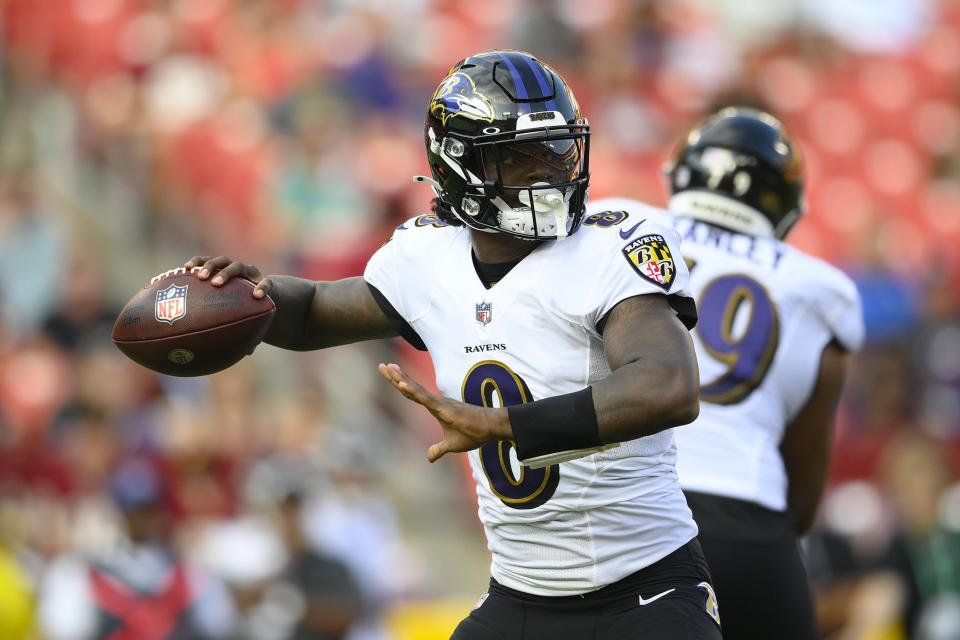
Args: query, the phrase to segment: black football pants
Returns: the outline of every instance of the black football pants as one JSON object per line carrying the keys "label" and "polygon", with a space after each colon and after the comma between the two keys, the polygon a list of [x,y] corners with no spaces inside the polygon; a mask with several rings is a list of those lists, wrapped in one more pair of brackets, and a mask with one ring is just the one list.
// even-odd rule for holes
{"label": "black football pants", "polygon": [[527,594],[502,586],[492,579],[484,600],[454,631],[451,640],[721,640],[720,628],[710,612],[716,613],[715,600],[710,584],[710,576],[699,545],[695,539],[658,562],[615,583],[581,596],[544,597]]}
{"label": "black football pants", "polygon": [[710,567],[718,600],[722,603],[721,616],[725,640],[818,640],[820,636],[817,628],[811,594],[795,536],[786,513],[772,511],[750,502],[685,491],[688,503],[700,528],[699,539]]}

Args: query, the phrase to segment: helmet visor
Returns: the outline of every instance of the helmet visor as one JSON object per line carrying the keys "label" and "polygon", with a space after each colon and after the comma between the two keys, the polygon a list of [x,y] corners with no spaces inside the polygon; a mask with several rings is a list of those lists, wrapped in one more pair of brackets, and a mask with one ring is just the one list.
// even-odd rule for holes
{"label": "helmet visor", "polygon": [[548,185],[553,188],[561,188],[569,186],[584,174],[583,139],[571,137],[532,141],[512,141],[490,146],[483,149],[483,159],[485,176],[489,180],[496,180],[504,189],[504,198],[513,205],[519,205],[518,195],[520,190],[535,185]]}

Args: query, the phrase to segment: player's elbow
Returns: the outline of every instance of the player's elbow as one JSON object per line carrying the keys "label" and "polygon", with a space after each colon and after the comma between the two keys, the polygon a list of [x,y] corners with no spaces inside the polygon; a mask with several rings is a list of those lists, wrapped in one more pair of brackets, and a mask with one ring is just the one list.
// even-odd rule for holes
{"label": "player's elbow", "polygon": [[699,393],[700,389],[699,369],[692,345],[688,339],[686,343],[689,348],[682,350],[680,357],[675,357],[669,365],[665,363],[662,368],[663,372],[670,371],[663,379],[669,382],[666,386],[668,392],[662,395],[667,404],[668,414],[666,422],[667,426],[679,426],[688,424],[696,420],[699,415],[700,407]]}
{"label": "player's elbow", "polygon": [[669,422],[671,426],[679,426],[688,424],[696,420],[699,415],[700,409],[700,405],[698,391],[698,387],[694,385],[690,388],[681,390],[677,394],[676,400],[672,404]]}
{"label": "player's elbow", "polygon": [[691,400],[686,406],[685,413],[682,415],[680,424],[688,424],[694,422],[699,417],[700,409],[700,404],[698,395],[695,392]]}
{"label": "player's elbow", "polygon": [[795,535],[799,537],[805,535],[812,528],[815,518],[815,512],[807,515],[798,517],[795,520],[794,525]]}
{"label": "player's elbow", "polygon": [[600,422],[616,425],[612,429],[608,424],[605,442],[622,441],[652,435],[666,429],[688,424],[699,416],[699,377],[695,362],[689,366],[672,359],[659,366],[641,361],[619,368],[608,380],[594,386],[594,396],[599,398],[598,407],[603,409]]}
{"label": "player's elbow", "polygon": [[660,428],[676,427],[688,424],[696,420],[700,411],[698,376],[683,375],[678,373],[672,377],[671,383],[661,387],[655,396],[656,414]]}
{"label": "player's elbow", "polygon": [[787,509],[790,514],[794,530],[797,536],[803,535],[812,527],[815,521],[822,492],[822,484],[814,488],[800,486],[791,479],[787,495]]}

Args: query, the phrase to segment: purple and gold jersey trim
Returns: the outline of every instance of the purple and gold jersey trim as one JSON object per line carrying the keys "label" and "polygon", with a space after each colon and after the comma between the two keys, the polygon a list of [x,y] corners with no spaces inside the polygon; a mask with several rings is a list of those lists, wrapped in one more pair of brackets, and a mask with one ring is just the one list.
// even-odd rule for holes
{"label": "purple and gold jersey trim", "polygon": [[440,228],[449,226],[448,223],[440,219],[438,215],[433,213],[429,214],[425,214],[420,216],[415,219],[414,223],[416,227],[420,227],[431,226],[435,228]]}

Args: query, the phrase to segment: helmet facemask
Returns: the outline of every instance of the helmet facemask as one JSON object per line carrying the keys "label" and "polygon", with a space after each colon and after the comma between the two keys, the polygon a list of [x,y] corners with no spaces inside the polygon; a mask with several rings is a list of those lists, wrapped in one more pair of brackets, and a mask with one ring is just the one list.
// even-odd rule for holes
{"label": "helmet facemask", "polygon": [[430,139],[435,152],[465,184],[462,193],[451,192],[437,183],[433,184],[438,196],[448,204],[455,215],[468,227],[489,232],[502,232],[525,239],[558,239],[573,233],[579,225],[585,205],[589,174],[589,133],[586,125],[568,126],[564,124],[503,133],[491,133],[473,137],[451,134],[442,140]]}

